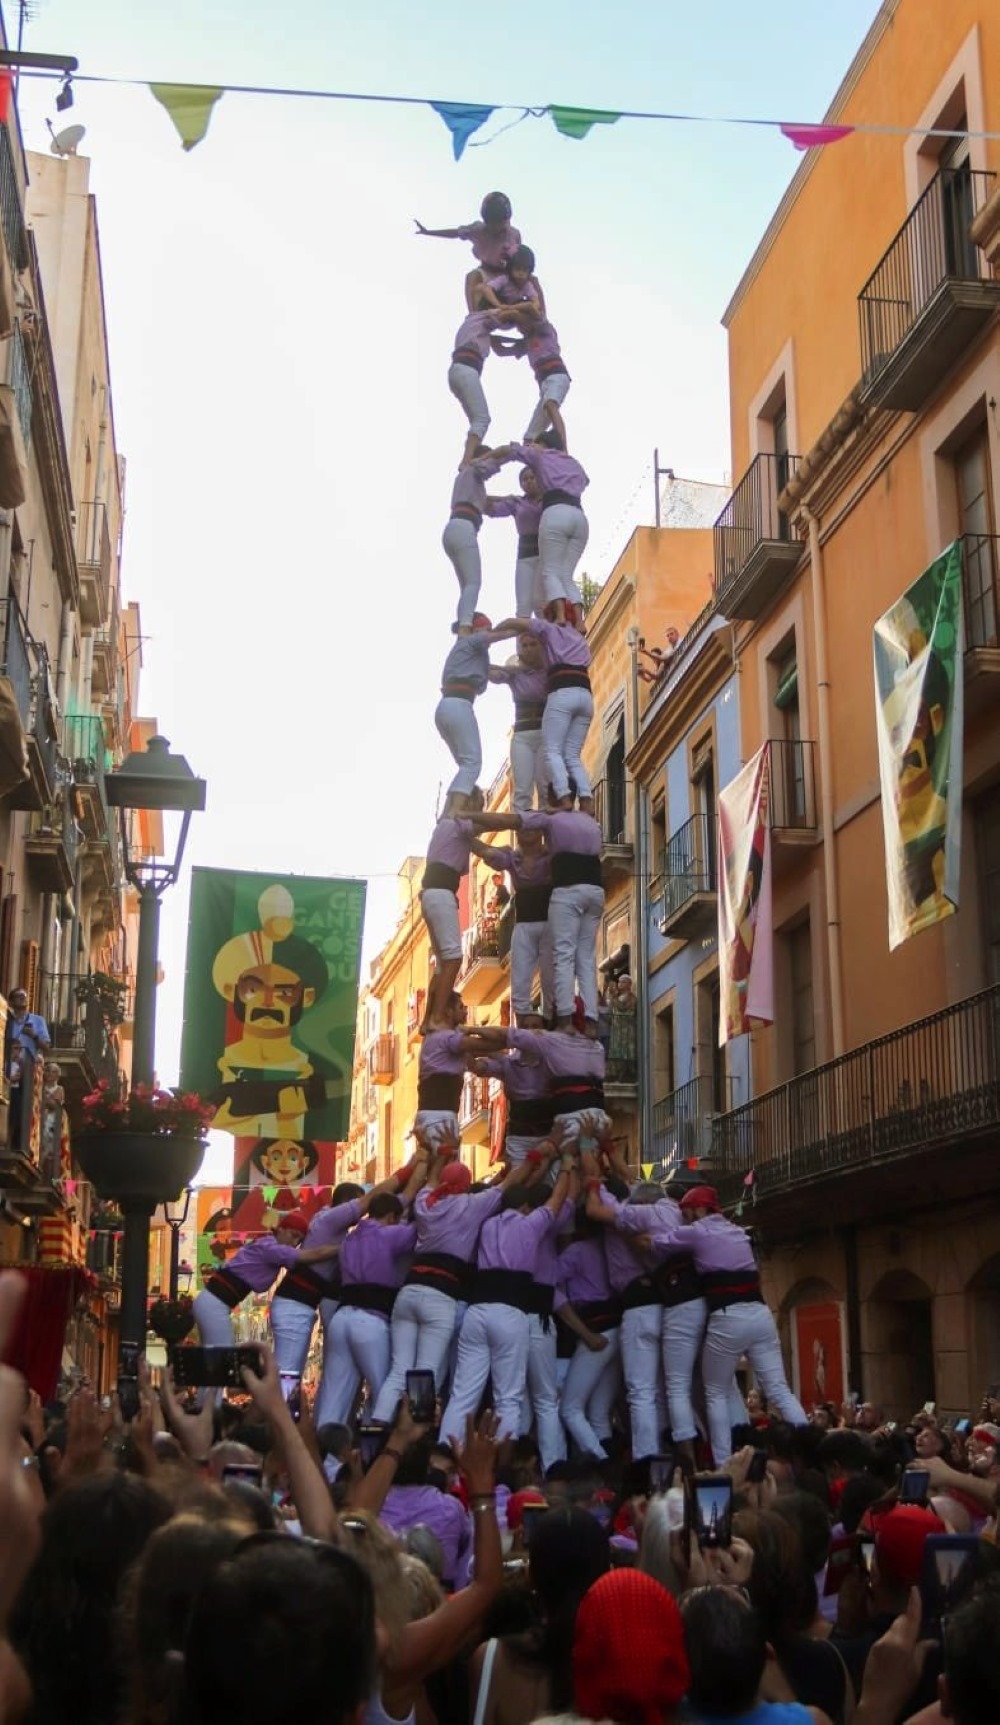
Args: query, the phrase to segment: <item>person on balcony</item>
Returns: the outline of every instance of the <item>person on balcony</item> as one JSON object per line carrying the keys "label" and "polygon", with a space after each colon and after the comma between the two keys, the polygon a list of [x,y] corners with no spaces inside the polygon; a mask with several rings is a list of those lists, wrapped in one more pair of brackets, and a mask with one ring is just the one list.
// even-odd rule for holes
{"label": "person on balcony", "polygon": [[453,1343],[469,1291],[481,1227],[502,1208],[503,1194],[527,1171],[510,1170],[503,1183],[472,1194],[470,1170],[458,1161],[436,1162],[426,1187],[417,1193],[412,1210],[417,1236],[413,1259],[393,1309],[391,1325],[391,1365],[373,1409],[374,1421],[392,1421],[410,1370],[432,1370],[438,1394],[442,1393]]}
{"label": "person on balcony", "polygon": [[489,682],[509,686],[514,700],[514,721],[510,745],[510,761],[513,791],[512,806],[522,812],[532,809],[535,791],[540,805],[544,800],[543,789],[548,779],[545,761],[542,729],[548,689],[548,675],[538,639],[528,631],[518,636],[516,660],[504,667],[490,666]]}
{"label": "person on balcony", "polygon": [[761,1291],[760,1278],[747,1231],[721,1214],[718,1196],[713,1187],[703,1186],[690,1189],[680,1201],[680,1221],[650,1236],[653,1251],[677,1243],[688,1251],[700,1278],[709,1313],[701,1359],[714,1466],[720,1467],[731,1455],[731,1392],[734,1373],[741,1356],[746,1355],[769,1405],[790,1425],[807,1425],[807,1414],[787,1384],[776,1325]]}
{"label": "person on balcony", "polygon": [[492,459],[499,465],[516,460],[531,468],[537,479],[542,495],[542,511],[539,527],[540,577],[545,601],[555,605],[555,621],[566,622],[568,606],[579,607],[581,596],[573,578],[589,538],[589,525],[582,506],[582,494],[589,484],[589,478],[581,464],[569,454],[555,432],[550,429],[538,441],[530,443],[513,442],[492,451]]}
{"label": "person on balcony", "polygon": [[532,468],[524,467],[519,476],[521,493],[501,497],[487,494],[485,512],[492,519],[512,517],[517,533],[517,552],[515,566],[515,609],[517,617],[526,619],[533,614],[541,615],[545,603],[540,581],[539,544],[539,526],[542,512],[541,489]]}
{"label": "person on balcony", "polygon": [[230,1346],[234,1340],[232,1313],[251,1293],[265,1293],[277,1280],[282,1271],[294,1271],[301,1266],[322,1262],[334,1257],[339,1249],[338,1244],[302,1249],[309,1225],[307,1218],[299,1211],[283,1214],[279,1223],[271,1232],[240,1247],[224,1265],[211,1272],[203,1289],[194,1297],[193,1310],[202,1345],[207,1347]]}
{"label": "person on balcony", "polygon": [[442,671],[441,694],[434,716],[435,727],[452,754],[457,770],[448,788],[448,796],[457,792],[467,797],[474,792],[482,765],[482,747],[475,709],[475,700],[483,694],[492,678],[488,650],[494,641],[507,638],[507,632],[493,632],[489,617],[478,611],[473,614],[470,634],[459,634],[456,624],[451,627],[460,636],[447,654]]}
{"label": "person on balcony", "polygon": [[51,1037],[45,1020],[38,1014],[29,1011],[27,990],[18,986],[9,995],[4,1055],[9,1084],[9,1104],[8,1133],[10,1146],[26,1154],[30,1149],[32,1121],[36,1083],[35,1076],[36,1063],[51,1047]]}
{"label": "person on balcony", "polygon": [[608,1049],[607,1076],[609,1082],[635,1083],[637,1070],[637,1004],[631,977],[626,974],[619,977],[616,988],[610,999],[610,1033]]}
{"label": "person on balcony", "polygon": [[[490,866],[509,874],[514,890],[515,921],[511,943],[511,1003],[517,1025],[523,1028],[539,1028],[551,1015],[553,996],[552,946],[548,920],[551,889],[551,864],[542,833],[527,829],[519,833],[516,847],[498,847],[472,841],[470,849]],[[541,979],[541,1011],[536,1004],[536,977]]]}

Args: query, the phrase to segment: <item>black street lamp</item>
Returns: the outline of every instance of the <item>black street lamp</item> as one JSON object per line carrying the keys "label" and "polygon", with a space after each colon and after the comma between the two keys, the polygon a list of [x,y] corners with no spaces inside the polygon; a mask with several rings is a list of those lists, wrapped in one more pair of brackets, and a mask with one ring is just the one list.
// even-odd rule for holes
{"label": "black street lamp", "polygon": [[[153,1084],[155,1072],[155,1033],[160,897],[178,879],[192,813],[205,810],[206,782],[196,777],[184,757],[171,754],[167,739],[153,735],[144,750],[133,751],[104,779],[108,804],[118,809],[125,879],[139,892],[139,915],[133,1048],[133,1084]],[[149,1227],[153,1207],[146,1192],[140,1197],[123,1190],[117,1193],[125,1218],[122,1270],[121,1341],[124,1351],[130,1344],[141,1351],[146,1335],[146,1280],[148,1271]],[[174,856],[170,861],[140,854],[132,849],[127,811],[176,812],[182,815]]]}

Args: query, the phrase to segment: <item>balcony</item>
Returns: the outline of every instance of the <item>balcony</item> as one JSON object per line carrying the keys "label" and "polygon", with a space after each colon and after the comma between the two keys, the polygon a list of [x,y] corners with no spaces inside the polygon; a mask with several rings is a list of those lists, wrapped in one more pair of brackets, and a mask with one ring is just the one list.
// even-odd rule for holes
{"label": "balcony", "polygon": [[717,1124],[714,1149],[717,1181],[731,1200],[753,1174],[759,1215],[766,1222],[798,1219],[806,1210],[825,1224],[854,1220],[918,1201],[924,1204],[995,1194],[1000,1098],[1000,985],[900,1029],[794,1079],[723,1116]]}
{"label": "balcony", "polygon": [[80,838],[72,795],[65,791],[60,802],[48,805],[34,816],[25,841],[26,860],[36,886],[40,891],[58,894],[70,892],[74,885]]}
{"label": "balcony", "polygon": [[707,814],[701,813],[695,815],[672,835],[666,847],[662,874],[653,908],[661,934],[674,939],[689,940],[715,926],[717,910],[716,834]]}
{"label": "balcony", "polygon": [[4,126],[0,132],[0,223],[7,256],[0,267],[0,336],[7,336],[14,327],[15,309],[14,278],[28,263],[28,246],[22,204],[9,130]]}
{"label": "balcony", "polygon": [[6,381],[0,385],[0,507],[15,508],[24,503],[27,493],[28,458],[32,439],[33,396],[31,380],[31,363],[19,326],[15,325],[9,340]]}
{"label": "balcony", "polygon": [[77,559],[80,583],[80,618],[85,627],[102,628],[107,624],[111,601],[111,545],[106,505],[99,501],[89,501],[80,505],[78,512],[77,535]]}
{"label": "balcony", "polygon": [[489,1143],[490,1127],[490,1106],[492,1098],[491,1080],[467,1074],[464,1080],[459,1112],[459,1122],[465,1143],[472,1145]]}
{"label": "balcony", "polygon": [[113,700],[117,692],[118,675],[120,615],[117,592],[115,592],[110,607],[110,618],[107,626],[97,629],[93,634],[92,683],[92,692],[95,699]]}
{"label": "balcony", "polygon": [[378,1035],[367,1053],[369,1081],[374,1085],[387,1086],[392,1085],[396,1078],[396,1036],[392,1031]]}
{"label": "balcony", "polygon": [[463,1000],[468,1008],[490,1003],[505,984],[509,959],[509,922],[503,914],[485,913],[475,919],[463,938],[463,959],[458,981]]}
{"label": "balcony", "polygon": [[768,822],[771,831],[773,860],[777,864],[782,850],[798,850],[810,848],[817,842],[819,827],[815,787],[815,743],[799,739],[771,739],[768,745],[770,753],[770,790]]}
{"label": "balcony", "polygon": [[60,1065],[67,1109],[73,1130],[80,1129],[80,1103],[102,1077],[114,1083],[119,1074],[117,1038],[125,1010],[126,984],[101,973],[82,975],[42,972],[41,983],[42,1014],[48,1023],[52,1040],[52,1057]]}
{"label": "balcony", "polygon": [[977,713],[994,704],[1000,695],[1000,536],[966,534],[961,539],[963,602],[965,629],[965,701],[967,714]]}
{"label": "balcony", "polygon": [[931,181],[858,296],[863,372],[867,404],[897,411],[918,411],[1000,306],[1000,282],[991,278],[986,259],[970,236],[971,223],[988,200],[995,176],[964,167],[939,171]]}
{"label": "balcony", "polygon": [[594,814],[601,828],[602,840],[601,863],[605,886],[632,875],[634,864],[634,853],[632,841],[627,829],[627,789],[624,775],[607,776],[594,785]]}
{"label": "balcony", "polygon": [[715,595],[720,610],[727,619],[756,620],[790,579],[800,559],[802,545],[791,534],[789,519],[777,501],[798,469],[799,456],[766,454],[756,456],[716,521],[713,529]]}
{"label": "balcony", "polygon": [[653,1105],[653,1178],[663,1179],[684,1166],[686,1161],[696,1158],[702,1166],[713,1161],[716,1127],[724,1109],[732,1108],[733,1081],[710,1074],[694,1078]]}
{"label": "balcony", "polygon": [[[9,680],[23,732],[28,776],[8,793],[6,799],[8,806],[20,810],[39,810],[52,802],[56,789],[59,751],[57,713],[51,693],[44,650],[37,648],[28,633],[25,621],[15,597],[0,601],[0,623],[4,644],[3,675]],[[12,736],[8,740],[7,753],[14,754],[18,740]]]}

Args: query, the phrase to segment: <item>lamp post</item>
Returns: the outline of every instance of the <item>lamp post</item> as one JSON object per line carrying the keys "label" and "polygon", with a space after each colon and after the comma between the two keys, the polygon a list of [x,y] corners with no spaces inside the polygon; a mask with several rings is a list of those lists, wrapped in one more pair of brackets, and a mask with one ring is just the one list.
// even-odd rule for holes
{"label": "lamp post", "polygon": [[[184,757],[171,754],[167,739],[153,735],[143,750],[132,751],[117,769],[105,776],[107,802],[118,809],[124,873],[139,895],[139,915],[133,1050],[133,1084],[153,1084],[155,1069],[155,1028],[159,922],[161,895],[178,879],[192,813],[205,810],[206,782],[196,777]],[[122,1191],[119,1196],[125,1220],[122,1268],[121,1340],[123,1361],[129,1371],[131,1350],[141,1351],[146,1335],[146,1282],[148,1266],[150,1220],[155,1204]],[[127,815],[128,811],[178,812],[182,817],[173,858],[165,861],[134,848]]]}

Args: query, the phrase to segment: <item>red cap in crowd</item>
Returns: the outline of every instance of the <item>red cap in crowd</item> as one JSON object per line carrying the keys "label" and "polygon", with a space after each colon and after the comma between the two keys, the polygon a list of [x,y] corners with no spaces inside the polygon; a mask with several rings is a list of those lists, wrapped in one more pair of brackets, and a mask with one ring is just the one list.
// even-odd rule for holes
{"label": "red cap in crowd", "polygon": [[677,1706],[689,1687],[690,1677],[681,1616],[674,1599],[658,1581],[634,1569],[622,1568],[605,1573],[586,1593],[577,1612],[573,1658],[575,1698],[578,1711],[589,1720],[626,1719],[642,1725],[662,1725],[664,1712]]}
{"label": "red cap in crowd", "polygon": [[720,1206],[718,1195],[715,1189],[707,1185],[692,1187],[680,1200],[680,1206],[682,1210],[698,1208],[706,1209],[718,1214]]}
{"label": "red cap in crowd", "polygon": [[297,1232],[304,1236],[308,1232],[309,1222],[305,1214],[299,1210],[294,1210],[280,1216],[275,1228],[287,1229]]}
{"label": "red cap in crowd", "polygon": [[526,1488],[512,1493],[508,1499],[506,1509],[507,1524],[510,1531],[515,1532],[523,1525],[523,1509],[528,1506],[548,1507],[547,1501],[541,1491],[534,1488]]}
{"label": "red cap in crowd", "polygon": [[931,1511],[916,1504],[897,1505],[877,1519],[873,1518],[876,1557],[880,1574],[892,1585],[911,1587],[919,1584],[922,1568],[924,1543],[929,1535],[947,1533],[945,1523]]}

